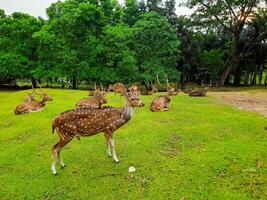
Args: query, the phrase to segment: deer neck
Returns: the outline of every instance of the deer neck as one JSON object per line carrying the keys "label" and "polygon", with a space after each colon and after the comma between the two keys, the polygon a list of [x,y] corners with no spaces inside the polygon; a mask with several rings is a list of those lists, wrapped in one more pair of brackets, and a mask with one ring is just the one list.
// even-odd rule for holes
{"label": "deer neck", "polygon": [[40,102],[41,105],[45,106],[46,99],[45,101],[44,97]]}
{"label": "deer neck", "polygon": [[125,119],[126,121],[130,120],[133,114],[133,107],[131,107],[129,103],[128,104],[127,100],[124,107],[122,107],[121,112],[121,117]]}

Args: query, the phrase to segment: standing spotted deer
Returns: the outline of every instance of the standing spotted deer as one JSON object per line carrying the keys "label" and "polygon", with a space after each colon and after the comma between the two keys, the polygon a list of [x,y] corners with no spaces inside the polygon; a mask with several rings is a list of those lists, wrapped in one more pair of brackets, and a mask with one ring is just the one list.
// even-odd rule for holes
{"label": "standing spotted deer", "polygon": [[[168,79],[166,73],[165,75],[167,83],[167,91],[166,95],[162,96],[163,95],[154,98],[151,103],[150,108],[150,109],[152,112],[163,111],[168,111],[169,109],[169,105],[171,100],[171,96],[173,96],[177,95],[177,92],[176,92],[174,87],[169,85]],[[160,82],[157,73],[157,80],[160,86],[163,87]]]}
{"label": "standing spotted deer", "polygon": [[65,167],[61,155],[61,149],[67,144],[75,137],[79,138],[83,136],[91,136],[103,131],[108,148],[108,155],[113,158],[116,163],[120,162],[119,161],[116,155],[115,149],[115,145],[113,137],[113,133],[118,129],[125,124],[131,119],[133,112],[133,107],[143,107],[144,103],[139,99],[139,93],[130,93],[124,93],[126,100],[125,106],[120,108],[109,107],[99,108],[86,107],[78,108],[72,110],[66,111],[62,113],[53,119],[52,124],[52,132],[56,131],[59,136],[59,142],[53,146],[52,151],[52,164],[51,169],[53,174],[56,175],[57,173],[55,163],[56,165],[56,157],[58,156],[59,163],[61,167]]}

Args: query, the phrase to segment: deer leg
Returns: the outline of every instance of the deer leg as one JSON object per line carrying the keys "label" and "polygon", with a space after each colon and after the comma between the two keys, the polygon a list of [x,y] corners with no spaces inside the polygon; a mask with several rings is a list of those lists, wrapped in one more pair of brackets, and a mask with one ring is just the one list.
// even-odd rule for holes
{"label": "deer leg", "polygon": [[56,166],[56,153],[57,155],[56,149],[58,148],[59,142],[53,146],[52,151],[52,163],[51,168],[53,175],[57,175],[56,168],[55,164]]}
{"label": "deer leg", "polygon": [[115,143],[113,138],[113,134],[110,134],[109,137],[109,141],[111,148],[112,156],[115,162],[118,163],[120,162],[118,158],[117,157],[115,150]]}
{"label": "deer leg", "polygon": [[51,169],[53,174],[56,175],[57,175],[56,166],[55,168],[56,160],[56,156],[58,156],[59,161],[59,165],[60,163],[61,167],[65,167],[65,163],[64,165],[60,152],[63,147],[73,139],[71,138],[67,138],[69,139],[60,139],[60,140],[57,144],[53,146],[52,153],[52,162]]}
{"label": "deer leg", "polygon": [[108,149],[108,153],[109,157],[112,157],[111,148],[111,147],[108,136],[106,133],[104,134],[106,142]]}

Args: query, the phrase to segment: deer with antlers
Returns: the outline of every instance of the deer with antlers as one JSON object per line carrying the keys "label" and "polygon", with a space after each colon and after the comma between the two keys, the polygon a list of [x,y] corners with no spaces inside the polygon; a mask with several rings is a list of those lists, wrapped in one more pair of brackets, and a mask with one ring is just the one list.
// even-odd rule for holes
{"label": "deer with antlers", "polygon": [[212,84],[212,81],[209,81],[211,82],[207,85],[204,84],[204,81],[202,81],[201,84],[203,88],[202,90],[195,90],[190,92],[189,95],[189,96],[194,97],[206,97],[207,93],[207,92],[209,88]]}
{"label": "deer with antlers", "polygon": [[139,92],[138,86],[134,84],[135,85],[132,85],[129,89],[128,87],[128,91],[133,92]]}
{"label": "deer with antlers", "polygon": [[[167,75],[165,74],[166,79],[167,83],[167,87],[164,87],[168,90],[167,91],[166,95],[155,97],[152,101],[150,106],[150,110],[153,112],[164,111],[168,111],[169,109],[169,105],[171,100],[171,96],[174,96],[178,94],[176,92],[174,86],[170,86],[169,82],[168,81]],[[163,87],[160,82],[157,73],[157,80],[160,86]]]}
{"label": "deer with antlers", "polygon": [[35,101],[35,97],[34,92],[30,92],[32,93],[28,93],[28,95],[24,98],[24,102],[27,103],[33,101]]}
{"label": "deer with antlers", "polygon": [[61,149],[67,144],[74,138],[77,137],[78,139],[83,136],[91,136],[101,132],[103,132],[107,144],[108,150],[108,155],[113,158],[116,163],[120,162],[115,151],[115,145],[113,137],[113,133],[122,126],[128,122],[131,118],[133,114],[133,107],[143,107],[144,103],[139,99],[139,93],[135,93],[131,92],[127,93],[125,91],[124,95],[126,99],[125,106],[120,108],[110,107],[98,108],[86,107],[78,108],[66,111],[62,113],[53,119],[52,124],[52,132],[56,131],[59,136],[59,142],[53,146],[52,151],[52,162],[51,169],[53,174],[56,175],[57,173],[55,163],[56,165],[56,157],[58,157],[59,164],[63,167],[65,167],[61,155]]}
{"label": "deer with antlers", "polygon": [[115,93],[120,93],[122,95],[125,93],[126,89],[123,83],[117,83],[112,85],[111,83],[108,87],[108,92],[113,91]]}
{"label": "deer with antlers", "polygon": [[98,88],[95,82],[94,90],[89,91],[88,96],[95,96],[96,92],[97,94],[102,88],[103,90],[103,86],[101,82],[101,89],[99,86]]}
{"label": "deer with antlers", "polygon": [[95,92],[93,97],[82,99],[78,102],[76,103],[76,107],[83,107],[87,106],[96,107],[96,108],[101,107],[101,105],[106,103],[108,102],[106,98],[106,92],[105,92],[103,87],[101,83],[101,90],[95,86]]}
{"label": "deer with antlers", "polygon": [[34,95],[29,96],[28,98],[26,97],[24,101],[26,101],[25,102],[21,104],[16,107],[14,112],[16,115],[23,114],[27,113],[36,112],[43,110],[45,106],[45,102],[47,101],[51,101],[53,100],[47,93],[42,90],[42,88],[38,82],[37,82],[40,88],[39,89],[41,93],[37,93],[33,86],[32,85],[33,92],[37,95],[41,96],[42,100],[40,101],[38,101],[34,99]]}
{"label": "deer with antlers", "polygon": [[141,94],[144,95],[151,95],[156,92],[157,92],[157,88],[153,85],[153,83],[148,81],[148,90],[142,91]]}

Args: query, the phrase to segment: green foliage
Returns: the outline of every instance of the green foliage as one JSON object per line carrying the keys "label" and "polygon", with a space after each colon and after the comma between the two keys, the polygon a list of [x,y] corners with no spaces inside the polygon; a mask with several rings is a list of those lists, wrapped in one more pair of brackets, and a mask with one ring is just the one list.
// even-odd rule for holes
{"label": "green foliage", "polygon": [[141,16],[141,18],[136,23],[133,27],[134,31],[133,38],[133,43],[134,49],[136,53],[137,63],[139,69],[140,77],[143,81],[147,79],[154,79],[157,72],[166,71],[174,81],[177,77],[176,67],[179,56],[179,47],[180,43],[174,30],[171,25],[167,22],[165,18],[154,12],[149,12]]}
{"label": "green foliage", "polygon": [[32,75],[31,70],[33,70],[36,64],[37,60],[37,56],[36,52],[37,44],[32,38],[32,35],[41,28],[41,22],[35,18],[26,14],[20,13],[14,13],[10,16],[5,16],[3,12],[1,12],[0,25],[0,64],[0,78],[6,76],[18,78],[25,77],[31,77]]}
{"label": "green foliage", "polygon": [[223,58],[224,60],[224,55],[222,51],[223,50],[217,49],[211,49],[210,51],[206,51],[206,50],[202,53],[201,58],[202,63],[202,67],[207,67],[212,73],[215,80],[218,80],[223,72],[224,70],[224,63]]}

